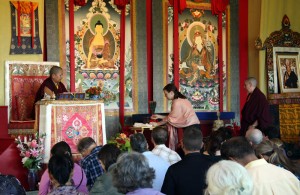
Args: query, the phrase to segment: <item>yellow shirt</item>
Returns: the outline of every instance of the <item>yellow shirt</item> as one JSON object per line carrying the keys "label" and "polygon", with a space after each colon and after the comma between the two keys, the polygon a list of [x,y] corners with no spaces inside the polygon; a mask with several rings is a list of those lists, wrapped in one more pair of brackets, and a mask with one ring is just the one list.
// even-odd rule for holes
{"label": "yellow shirt", "polygon": [[258,159],[247,164],[245,167],[253,179],[254,187],[252,195],[300,195],[300,183],[298,179],[294,175],[294,174],[289,171],[282,168],[269,163],[263,159]]}

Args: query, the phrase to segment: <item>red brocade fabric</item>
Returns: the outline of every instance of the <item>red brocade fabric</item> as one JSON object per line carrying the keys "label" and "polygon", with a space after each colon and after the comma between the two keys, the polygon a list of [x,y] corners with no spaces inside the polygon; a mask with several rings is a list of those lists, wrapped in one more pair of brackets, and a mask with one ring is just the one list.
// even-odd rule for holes
{"label": "red brocade fabric", "polygon": [[36,93],[41,84],[47,77],[48,76],[12,76],[11,79],[11,106],[10,115],[11,115],[10,119],[16,121],[24,121],[30,119],[32,108],[33,110],[34,100],[34,96]]}

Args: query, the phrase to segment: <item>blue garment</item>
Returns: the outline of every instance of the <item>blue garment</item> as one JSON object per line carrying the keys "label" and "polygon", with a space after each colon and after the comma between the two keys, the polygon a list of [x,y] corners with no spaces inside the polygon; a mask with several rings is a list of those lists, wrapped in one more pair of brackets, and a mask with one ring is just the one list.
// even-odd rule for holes
{"label": "blue garment", "polygon": [[151,151],[147,151],[142,153],[147,159],[149,164],[149,167],[153,168],[155,171],[155,178],[153,181],[153,189],[160,191],[163,183],[166,172],[170,165],[167,161],[160,157],[156,155],[152,152]]}
{"label": "blue garment", "polygon": [[87,184],[89,191],[97,178],[98,177],[103,174],[103,170],[98,160],[98,158],[97,156],[102,147],[101,146],[97,146],[92,150],[90,154],[83,159],[80,164],[82,165],[80,166],[84,169],[87,179]]}

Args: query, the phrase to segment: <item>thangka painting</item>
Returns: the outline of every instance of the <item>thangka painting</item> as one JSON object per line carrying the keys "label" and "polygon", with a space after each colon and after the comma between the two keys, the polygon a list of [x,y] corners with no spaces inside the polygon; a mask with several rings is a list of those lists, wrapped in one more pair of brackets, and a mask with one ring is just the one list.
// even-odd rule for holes
{"label": "thangka painting", "polygon": [[[209,111],[214,110],[219,110],[219,85],[218,62],[218,45],[217,41],[218,33],[218,20],[217,16],[213,16],[210,9],[198,7],[194,7],[192,8],[186,8],[182,13],[178,15],[179,19],[179,25],[178,23],[179,33],[179,84],[181,93],[185,95],[192,104],[195,110],[205,110]],[[169,38],[168,43],[168,70],[170,83],[173,79],[173,72],[172,74],[173,66],[173,44],[169,44],[173,41]],[[169,8],[168,31],[169,37],[173,32],[173,21],[170,20],[170,13],[173,14],[171,6]],[[223,77],[224,93],[226,88],[225,80],[226,80],[226,64],[224,61],[223,72]],[[225,97],[224,102],[226,103]]]}
{"label": "thangka painting", "polygon": [[[114,1],[110,0],[91,0],[84,6],[80,7],[74,12],[75,40],[75,54],[76,82],[75,86],[77,92],[84,92],[92,86],[103,86],[103,91],[101,95],[105,105],[105,109],[114,110],[119,109],[119,93],[120,43],[120,10],[114,5]],[[132,66],[130,21],[129,10],[130,6],[127,4],[126,11],[126,17],[125,60],[125,110],[133,110],[132,85]],[[69,39],[67,36],[67,65],[69,62]],[[66,16],[66,24],[68,24],[68,16]]]}
{"label": "thangka painting", "polygon": [[39,35],[39,30],[38,7],[38,2],[22,1],[10,1],[11,13],[11,23],[12,31],[10,51],[10,55],[21,54],[40,54],[42,53]]}

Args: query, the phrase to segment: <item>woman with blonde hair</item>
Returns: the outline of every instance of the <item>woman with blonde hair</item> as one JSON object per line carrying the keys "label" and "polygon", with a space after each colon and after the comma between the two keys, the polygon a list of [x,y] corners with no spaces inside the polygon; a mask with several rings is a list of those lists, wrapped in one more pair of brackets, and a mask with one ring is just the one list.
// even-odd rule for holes
{"label": "woman with blonde hair", "polygon": [[258,157],[262,157],[267,161],[272,164],[283,167],[291,172],[299,179],[300,179],[300,167],[298,163],[293,161],[286,156],[285,153],[284,149],[279,147],[273,142],[269,140],[266,140],[262,142],[255,148],[255,152]]}

